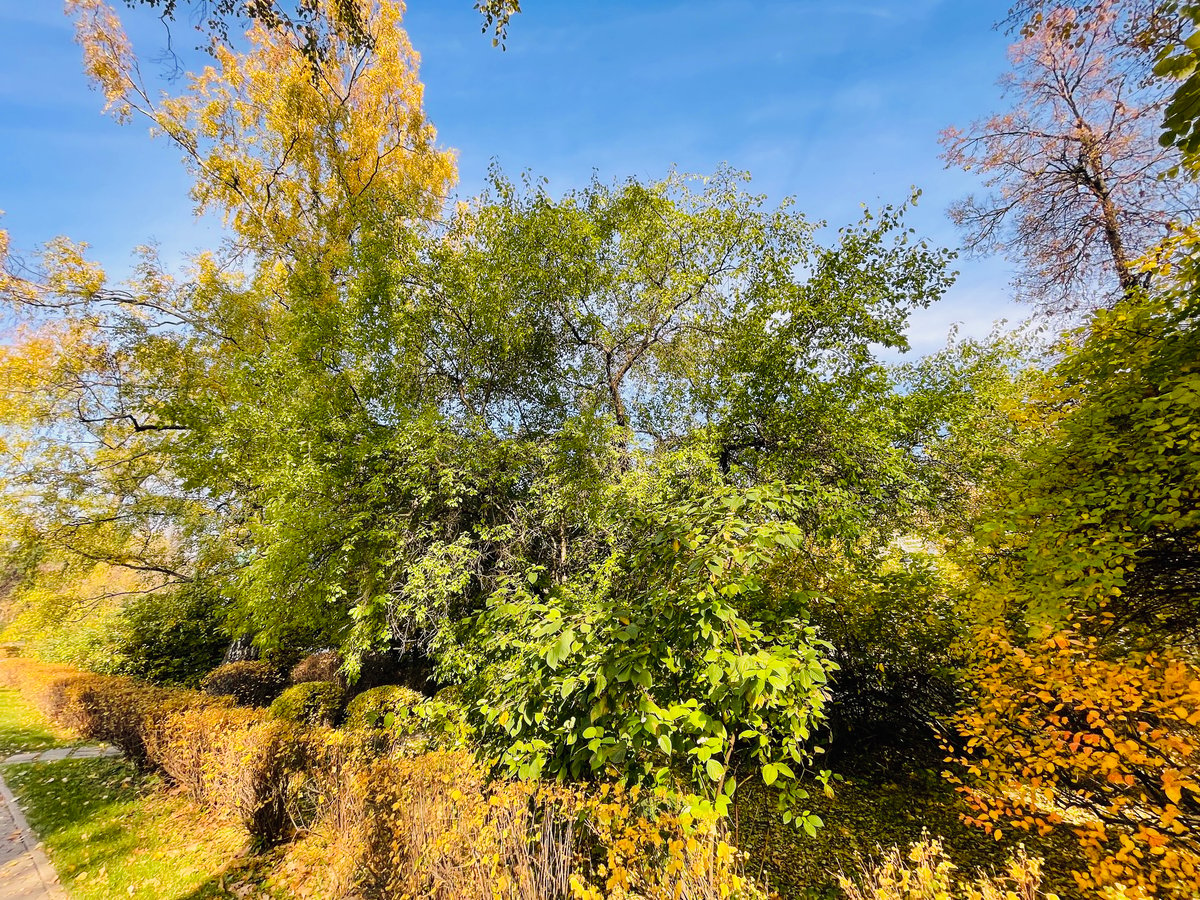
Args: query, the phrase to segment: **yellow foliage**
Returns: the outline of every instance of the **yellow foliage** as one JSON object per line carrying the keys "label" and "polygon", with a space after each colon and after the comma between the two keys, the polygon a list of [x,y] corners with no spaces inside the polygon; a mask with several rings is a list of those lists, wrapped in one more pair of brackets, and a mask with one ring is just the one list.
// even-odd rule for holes
{"label": "yellow foliage", "polygon": [[1004,873],[994,876],[982,875],[972,879],[962,879],[955,875],[957,869],[946,857],[940,841],[927,839],[913,845],[906,855],[893,846],[876,864],[864,864],[857,877],[838,876],[839,883],[849,900],[1058,900],[1057,895],[1041,891],[1041,865],[1039,860],[1028,857],[1022,847],[1010,858]]}
{"label": "yellow foliage", "polygon": [[0,228],[0,298],[15,304],[32,302],[37,296],[37,287],[27,279],[18,273],[13,271],[14,262],[11,256],[11,241],[8,231]]}
{"label": "yellow foliage", "polygon": [[1091,892],[1124,891],[1123,896],[1192,897],[1200,893],[1200,672],[1192,662],[1162,652],[1110,659],[1100,655],[1096,639],[1061,630],[1033,647],[1025,647],[997,628],[979,636],[974,671],[977,705],[964,710],[955,722],[962,741],[954,758],[967,774],[955,777],[971,808],[970,821],[995,834],[1006,828],[1047,830],[1063,823],[1076,832],[1089,865],[1074,875],[1081,888]]}
{"label": "yellow foliage", "polygon": [[315,60],[292,30],[255,24],[246,36],[250,48],[244,53],[222,43],[213,48],[216,64],[191,77],[187,92],[155,99],[143,81],[117,16],[103,0],[69,0],[88,73],[104,92],[109,106],[121,120],[137,112],[184,151],[184,160],[195,179],[193,194],[200,211],[219,210],[244,244],[257,253],[279,260],[344,251],[366,218],[380,215],[385,222],[424,220],[436,214],[454,177],[453,154],[434,148],[435,132],[423,114],[423,88],[417,74],[418,57],[401,26],[403,6],[395,0],[353,0],[367,41],[348,33],[340,2],[322,0],[317,4],[331,34],[327,52]]}
{"label": "yellow foliage", "polygon": [[579,900],[726,900],[762,900],[764,893],[743,874],[741,854],[727,840],[717,817],[679,810],[665,797],[611,783],[587,790],[543,782],[492,780],[466,750],[441,750],[412,756],[380,754],[367,731],[291,726],[268,718],[264,711],[231,707],[228,702],[191,691],[154,688],[126,678],[92,675],[68,667],[0,659],[0,683],[17,687],[49,715],[90,737],[117,742],[138,761],[161,769],[196,800],[239,821],[258,842],[270,843],[299,833],[274,881],[291,895],[301,897],[441,897],[459,900],[537,900],[570,896]]}

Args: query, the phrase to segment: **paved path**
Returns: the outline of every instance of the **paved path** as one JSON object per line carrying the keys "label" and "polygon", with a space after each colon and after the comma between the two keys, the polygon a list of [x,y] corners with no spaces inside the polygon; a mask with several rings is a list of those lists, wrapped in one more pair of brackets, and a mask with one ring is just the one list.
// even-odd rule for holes
{"label": "paved path", "polygon": [[[0,776],[0,896],[5,900],[68,900],[55,871],[43,851],[9,788]],[[4,764],[59,761],[65,759],[79,759],[120,756],[119,749],[108,746],[80,746],[19,753],[2,760]]]}
{"label": "paved path", "polygon": [[83,746],[56,748],[40,751],[31,751],[14,754],[3,760],[1,764],[15,764],[37,762],[55,762],[67,759],[83,759],[103,757],[117,757],[121,755],[121,751],[115,747],[107,745],[95,745],[93,746]]}
{"label": "paved path", "polygon": [[67,896],[59,884],[57,875],[42,850],[9,789],[0,776],[0,895],[7,900],[67,900]]}

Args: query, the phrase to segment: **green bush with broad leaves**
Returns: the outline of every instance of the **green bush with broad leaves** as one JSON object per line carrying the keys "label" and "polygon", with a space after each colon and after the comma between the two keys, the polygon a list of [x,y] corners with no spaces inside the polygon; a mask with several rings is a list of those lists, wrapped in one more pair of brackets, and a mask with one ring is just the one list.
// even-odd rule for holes
{"label": "green bush with broad leaves", "polygon": [[499,591],[479,624],[484,640],[506,642],[509,654],[492,669],[482,705],[482,738],[497,749],[508,768],[522,777],[616,775],[632,781],[681,787],[695,806],[725,815],[739,778],[758,777],[779,790],[786,817],[812,832],[822,822],[804,807],[803,775],[821,752],[815,741],[825,715],[832,650],[804,617],[820,581],[813,557],[822,542],[798,527],[814,498],[794,489],[766,486],[745,490],[723,489],[691,501],[657,504],[630,512],[631,542],[596,568],[588,582],[547,586],[538,568]]}
{"label": "green bush with broad leaves", "polygon": [[398,720],[406,719],[412,715],[414,710],[424,702],[426,698],[418,692],[409,688],[393,685],[385,685],[361,692],[348,703],[346,709],[345,722],[347,727],[365,729],[377,729],[389,727]]}

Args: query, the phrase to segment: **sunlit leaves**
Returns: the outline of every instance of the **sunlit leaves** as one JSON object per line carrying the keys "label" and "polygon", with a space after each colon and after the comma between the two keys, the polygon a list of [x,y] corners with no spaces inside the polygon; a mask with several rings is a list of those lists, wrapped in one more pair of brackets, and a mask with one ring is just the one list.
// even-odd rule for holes
{"label": "sunlit leaves", "polygon": [[1088,890],[1124,883],[1153,896],[1192,897],[1200,886],[1200,801],[1194,776],[1200,761],[1200,672],[1195,663],[1195,625],[1200,586],[1195,560],[1200,551],[1200,404],[1196,403],[1200,332],[1195,298],[1189,295],[1128,299],[1095,316],[1059,365],[1040,400],[1053,423],[1042,442],[1026,447],[1021,464],[1002,483],[980,528],[983,569],[969,606],[980,625],[974,644],[974,703],[957,716],[961,775],[977,822],[992,831],[1066,824],[1077,833],[1089,866],[1076,876]]}
{"label": "sunlit leaves", "polygon": [[671,785],[681,772],[692,772],[687,790],[698,792],[697,800],[724,814],[744,759],[784,793],[790,819],[804,794],[798,780],[813,758],[813,742],[823,717],[829,673],[828,648],[804,621],[808,600],[804,586],[819,579],[807,555],[821,547],[793,524],[800,498],[765,486],[744,491],[719,491],[709,499],[632,510],[629,548],[586,577],[539,596],[518,582],[498,592],[480,623],[496,667],[484,688],[487,739],[520,774],[574,776],[612,772],[634,780]]}
{"label": "sunlit leaves", "polygon": [[186,92],[156,99],[144,81],[117,18],[101,0],[80,0],[71,4],[89,75],[104,91],[110,106],[124,119],[136,112],[179,147],[196,182],[192,192],[199,209],[219,212],[251,251],[291,262],[300,254],[345,253],[370,209],[413,222],[435,213],[454,174],[452,155],[433,148],[434,130],[424,117],[416,56],[401,25],[401,5],[390,0],[358,0],[353,21],[371,40],[360,42],[335,2],[318,4],[330,30],[330,45],[317,61],[307,54],[301,33],[259,21],[248,32],[249,49],[243,53],[222,42],[213,47],[216,64],[191,77]]}

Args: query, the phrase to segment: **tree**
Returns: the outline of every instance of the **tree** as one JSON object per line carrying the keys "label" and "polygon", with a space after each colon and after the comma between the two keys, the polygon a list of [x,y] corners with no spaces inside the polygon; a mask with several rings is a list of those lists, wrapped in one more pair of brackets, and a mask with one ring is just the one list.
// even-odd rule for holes
{"label": "tree", "polygon": [[[228,43],[230,23],[254,23],[274,31],[287,30],[300,39],[306,55],[315,64],[332,48],[325,9],[313,0],[294,0],[290,3],[267,0],[186,0],[184,5],[192,8],[194,17],[203,20],[196,29],[208,35],[210,47]],[[520,12],[520,0],[479,0],[474,5],[484,18],[483,33],[493,32],[493,45],[501,44],[506,37],[508,24],[512,16]],[[343,28],[356,46],[369,50],[375,37],[361,16],[360,7],[356,0],[338,0],[331,7],[337,14]],[[180,12],[180,0],[125,0],[126,5],[133,7],[140,5],[156,10],[164,20],[174,20]]]}
{"label": "tree", "polygon": [[[918,447],[937,427],[937,402],[912,402],[879,359],[879,347],[904,349],[907,316],[941,296],[951,255],[914,238],[899,207],[866,214],[827,244],[790,202],[772,208],[733,172],[592,184],[556,197],[534,182],[517,185],[497,173],[484,197],[444,210],[453,157],[436,148],[396,2],[359,2],[357,21],[375,37],[363,47],[333,0],[318,6],[333,44],[314,61],[292,30],[256,23],[243,53],[226,44],[178,96],[153,97],[112,11],[97,0],[73,0],[88,68],[118,118],[143,117],[182,151],[198,206],[225,214],[228,243],[171,274],[148,252],[128,284],[112,285],[79,245],[55,241],[32,271],[3,265],[4,296],[29,319],[29,332],[6,352],[0,384],[13,464],[4,493],[64,555],[121,566],[185,586],[173,599],[228,604],[228,627],[269,649],[294,637],[345,650],[348,660],[382,646],[403,652],[437,679],[468,684],[489,744],[515,768],[580,777],[612,768],[629,780],[682,778],[719,809],[727,804],[739,771],[758,772],[796,802],[802,766],[811,765],[827,699],[831,652],[815,630],[845,603],[943,601],[926,570],[892,548],[898,534],[930,510],[929,467]],[[866,668],[873,617],[843,616],[847,660]],[[619,703],[632,684],[660,729],[655,733],[624,716]],[[160,647],[146,647],[147,668],[159,669]],[[167,604],[144,610],[151,623],[172,611]],[[914,628],[903,639],[925,648]]]}
{"label": "tree", "polygon": [[1160,51],[1154,73],[1162,78],[1180,80],[1165,109],[1161,143],[1174,146],[1182,154],[1186,167],[1194,174],[1200,157],[1200,129],[1196,126],[1200,118],[1200,69],[1200,40],[1197,40],[1195,28],[1200,22],[1200,5],[1193,3],[1181,3],[1180,14],[1191,26],[1191,33],[1168,42]]}
{"label": "tree", "polygon": [[1150,77],[1151,56],[1138,41],[1151,41],[1147,29],[1129,24],[1136,10],[1109,0],[1076,7],[1026,4],[1033,13],[1010,51],[1014,69],[1002,82],[1014,103],[1009,111],[974,124],[966,133],[950,128],[942,136],[947,164],[981,171],[992,193],[981,198],[969,197],[951,208],[951,216],[965,232],[968,248],[979,253],[1002,249],[1020,266],[1016,285],[1021,295],[1048,311],[1067,311],[1105,303],[1144,284],[1147,276],[1134,263],[1200,209],[1194,183],[1164,177],[1178,162],[1177,153],[1157,142],[1157,131],[1172,87]]}
{"label": "tree", "polygon": [[1001,478],[977,523],[978,546],[968,551],[975,573],[967,607],[974,621],[971,703],[955,718],[961,779],[974,821],[990,829],[1068,827],[1076,833],[1089,867],[1075,876],[1088,891],[1125,884],[1130,896],[1189,897],[1200,888],[1200,781],[1200,675],[1196,623],[1200,618],[1200,440],[1198,359],[1200,332],[1193,288],[1130,298],[1092,316],[1024,412],[1042,439],[1026,445],[1015,468]]}
{"label": "tree", "polygon": [[[1009,828],[1074,831],[1085,863],[1074,875],[1083,891],[1133,897],[1193,897],[1200,888],[1200,781],[1200,670],[1196,625],[1200,615],[1199,442],[1197,359],[1200,352],[1193,223],[1184,223],[1141,261],[1149,290],[1133,285],[1059,341],[1055,366],[1024,380],[1023,397],[1010,408],[1016,452],[993,476],[975,516],[975,542],[959,545],[971,577],[963,607],[974,627],[966,676],[970,697],[953,720],[954,775],[970,807],[970,820],[998,835]],[[1189,86],[1156,84],[1163,97],[1175,90],[1176,117],[1167,128],[1186,138],[1195,115],[1179,104]],[[1175,4],[1134,3],[1128,13],[1175,13]],[[1127,52],[1160,53],[1160,45],[1150,39]],[[1154,33],[1126,23],[1126,35]],[[1101,3],[1083,6],[1089,15],[1108,6]],[[1193,164],[1185,141],[1183,163]]]}
{"label": "tree", "polygon": [[[725,171],[705,180],[674,176],[657,183],[595,184],[555,199],[538,187],[523,192],[502,178],[478,205],[461,210],[413,254],[376,257],[340,304],[324,306],[306,320],[354,377],[354,403],[308,406],[302,415],[280,413],[308,390],[301,362],[282,363],[230,436],[231,445],[261,433],[275,463],[259,526],[262,550],[245,570],[256,626],[269,631],[298,608],[334,611],[362,645],[389,639],[429,654],[445,677],[462,677],[462,619],[481,610],[499,582],[541,565],[551,586],[583,576],[622,541],[625,492],[664,482],[674,490],[784,480],[820,491],[861,532],[891,532],[921,501],[920,466],[905,448],[912,432],[871,344],[900,342],[907,310],[934,298],[945,285],[942,254],[909,241],[896,210],[845,231],[839,243],[821,248],[801,215],[744,192],[741,177]],[[872,492],[868,472],[888,474],[891,490]],[[757,446],[742,445],[751,427],[770,438]]]}
{"label": "tree", "polygon": [[261,471],[245,456],[255,441],[223,431],[255,404],[273,365],[286,365],[271,349],[287,345],[346,396],[345,376],[324,367],[326,347],[287,344],[305,313],[337,303],[369,220],[388,222],[393,241],[438,210],[454,171],[450,155],[433,147],[434,135],[423,114],[415,64],[394,3],[359,3],[360,20],[375,37],[370,51],[356,46],[327,5],[329,34],[339,38],[315,71],[291,32],[256,26],[243,53],[221,44],[214,49],[218,65],[194,77],[183,95],[155,99],[138,75],[137,61],[113,11],[98,1],[72,3],[88,69],[118,117],[142,116],[179,147],[194,178],[198,206],[225,214],[231,240],[221,252],[200,255],[184,273],[167,273],[151,251],[144,251],[129,283],[113,286],[80,246],[60,238],[46,247],[33,266],[20,266],[0,233],[0,292],[26,325],[2,353],[3,408],[6,433],[5,490],[44,542],[69,556],[118,565],[174,583],[188,583],[202,575],[227,579],[243,560],[241,529],[254,508],[253,489]]}

